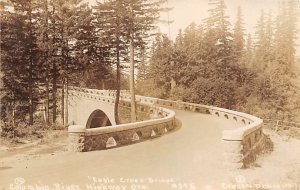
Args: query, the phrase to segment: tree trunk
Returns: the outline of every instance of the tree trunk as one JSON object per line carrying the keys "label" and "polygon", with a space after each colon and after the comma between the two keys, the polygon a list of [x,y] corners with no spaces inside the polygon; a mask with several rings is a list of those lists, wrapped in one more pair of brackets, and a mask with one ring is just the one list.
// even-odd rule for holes
{"label": "tree trunk", "polygon": [[142,66],[139,67],[139,71],[137,72],[139,72],[140,80],[145,80],[146,67],[145,62],[145,49],[144,45],[141,49],[141,61],[140,65]]}
{"label": "tree trunk", "polygon": [[69,105],[68,98],[68,77],[67,75],[66,82],[66,98],[65,113],[65,122],[67,126],[68,124],[68,103]]}
{"label": "tree trunk", "polygon": [[[171,90],[175,90],[174,89],[176,86],[176,82],[174,78],[175,77],[171,75]],[[170,62],[171,64],[171,68],[174,68],[175,67],[174,63],[175,62],[171,60]],[[174,71],[173,73],[175,73]]]}
{"label": "tree trunk", "polygon": [[104,79],[101,79],[102,90],[105,90],[105,83]]}
{"label": "tree trunk", "polygon": [[15,130],[15,106],[14,95],[13,98],[12,107],[11,105],[12,109],[12,122],[13,130]]}
{"label": "tree trunk", "polygon": [[171,78],[171,90],[174,90],[176,86],[176,82],[172,76]]}
{"label": "tree trunk", "polygon": [[29,9],[29,38],[30,42],[29,53],[30,54],[29,61],[29,77],[28,81],[29,91],[29,125],[33,125],[33,116],[34,112],[33,107],[33,72],[33,50],[32,52],[33,47],[32,40],[33,42],[32,33],[32,20],[31,16],[32,12],[31,7],[31,0],[29,3],[30,8]]}
{"label": "tree trunk", "polygon": [[136,117],[136,110],[135,95],[135,91],[134,71],[134,45],[133,38],[131,35],[130,44],[130,86],[131,102],[131,122],[135,122],[137,118]]}
{"label": "tree trunk", "polygon": [[33,83],[32,79],[33,81],[32,76],[32,58],[30,61],[29,76],[29,125],[33,125]]}
{"label": "tree trunk", "polygon": [[65,87],[65,79],[63,76],[62,80],[62,84],[61,99],[61,112],[62,124],[64,127],[65,123],[65,114],[64,116],[65,110],[65,101],[64,103],[65,99],[65,89],[64,91]]}
{"label": "tree trunk", "polygon": [[[51,58],[52,64],[52,103],[52,124],[55,125],[56,123],[57,100],[56,96],[57,92],[57,70],[55,61],[56,61],[53,57]],[[56,30],[55,29],[56,21],[57,20],[53,19],[53,31],[55,35]],[[55,37],[53,34],[52,39],[52,45],[54,46],[56,42]],[[52,14],[55,15],[55,7],[52,1]],[[52,49],[52,55],[50,56],[54,56],[53,53],[57,54],[56,50]]]}
{"label": "tree trunk", "polygon": [[117,46],[117,72],[116,70],[117,74],[117,80],[116,84],[117,82],[116,97],[115,101],[114,112],[115,120],[116,124],[119,124],[120,123],[118,111],[120,109],[118,109],[120,97],[120,49],[118,44]]}
{"label": "tree trunk", "polygon": [[53,118],[53,124],[57,123],[56,122],[57,106],[57,96],[56,98],[57,92],[57,71],[56,66],[54,61],[53,63],[53,71],[52,69],[53,74],[52,72],[53,78],[52,84],[53,86],[52,85],[53,90],[52,88],[53,102],[52,113],[53,115],[51,116],[53,116],[52,120]]}
{"label": "tree trunk", "polygon": [[[70,59],[69,54],[69,49],[67,49],[66,56],[66,62],[65,77],[65,87],[66,89],[65,100],[66,98],[65,103],[65,125],[68,125],[68,107],[69,103],[68,99],[68,95],[69,79],[69,57]],[[67,48],[68,47],[69,48],[68,44],[68,40],[66,43]]]}
{"label": "tree trunk", "polygon": [[50,103],[50,99],[49,84],[49,75],[47,71],[46,84],[46,100],[47,98],[46,103],[46,123],[49,127],[50,121],[49,117],[50,113],[49,111]]}
{"label": "tree trunk", "polygon": [[12,119],[13,133],[13,138],[15,138],[16,130],[15,125],[16,127],[15,122],[15,109],[13,104],[12,111]]}
{"label": "tree trunk", "polygon": [[[47,32],[46,34],[45,32],[43,42],[46,43],[46,47],[47,47],[45,55],[45,61],[47,70],[46,73],[46,106],[45,104],[46,125],[49,126],[50,124],[50,113],[49,109],[50,105],[50,94],[49,90],[50,78],[49,74],[50,62],[48,61],[49,55],[49,47],[48,40],[49,40]],[[45,27],[48,31],[48,0],[45,0],[45,4],[44,11],[46,12],[45,21]]]}

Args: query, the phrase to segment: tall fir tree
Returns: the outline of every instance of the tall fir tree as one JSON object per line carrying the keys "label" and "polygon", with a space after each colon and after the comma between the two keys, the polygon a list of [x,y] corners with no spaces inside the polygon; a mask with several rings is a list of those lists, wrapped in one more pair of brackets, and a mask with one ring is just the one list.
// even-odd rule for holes
{"label": "tall fir tree", "polygon": [[253,46],[252,35],[249,33],[247,37],[245,48],[244,54],[242,56],[242,61],[245,67],[249,68],[253,68]]}
{"label": "tall fir tree", "polygon": [[39,16],[38,20],[39,26],[37,29],[37,44],[40,51],[39,66],[40,64],[39,71],[40,75],[39,79],[39,83],[45,87],[45,91],[41,93],[41,99],[45,99],[44,103],[45,111],[45,121],[46,125],[50,125],[50,102],[51,104],[50,95],[50,90],[51,92],[50,85],[50,67],[51,61],[50,63],[51,53],[51,46],[49,30],[49,0],[42,0],[37,2],[38,6],[40,7],[38,12]]}
{"label": "tall fir tree", "polygon": [[111,64],[116,65],[116,97],[114,110],[115,120],[118,125],[120,122],[118,110],[119,106],[120,95],[121,85],[121,67],[122,67],[121,63],[127,60],[127,51],[128,43],[126,39],[125,22],[126,21],[123,16],[126,12],[126,8],[123,1],[110,0],[102,3],[98,2],[97,6],[94,7],[96,10],[97,25],[100,30],[99,34],[106,47],[110,57],[107,61]]}
{"label": "tall fir tree", "polygon": [[150,32],[156,27],[155,22],[159,17],[159,14],[161,10],[160,7],[164,0],[157,0],[153,1],[145,0],[124,0],[125,6],[128,10],[124,13],[126,24],[126,30],[128,31],[127,36],[129,43],[129,51],[130,73],[130,80],[129,85],[130,83],[131,103],[131,120],[132,122],[136,121],[136,113],[135,92],[135,65],[135,60],[137,47],[141,47],[141,41],[143,44],[144,39],[148,37]]}
{"label": "tall fir tree", "polygon": [[[49,0],[48,7],[49,5],[48,11],[49,10],[47,27],[48,31],[48,35],[50,46],[50,70],[52,93],[52,122],[56,124],[58,112],[58,89],[61,88],[61,109],[60,111],[62,123],[66,125],[65,118],[66,118],[65,113],[66,112],[65,105],[65,90],[67,91],[66,85],[68,84],[68,80],[69,74],[71,69],[75,70],[78,69],[78,61],[80,58],[79,54],[75,52],[83,52],[84,45],[82,44],[82,51],[76,51],[75,47],[80,47],[75,44],[83,41],[78,33],[83,32],[82,25],[87,20],[82,20],[82,18],[86,19],[90,18],[82,17],[80,19],[80,15],[84,16],[84,12],[91,12],[88,8],[87,4],[83,4],[81,0],[73,0],[65,1],[59,0],[55,1],[53,0]],[[76,56],[76,62],[72,57]]]}
{"label": "tall fir tree", "polygon": [[35,12],[36,9],[34,0],[26,1],[13,0],[8,2],[11,8],[11,11],[5,11],[5,16],[2,22],[4,22],[4,27],[1,31],[1,40],[3,45],[1,50],[5,56],[2,59],[2,68],[6,74],[10,73],[10,77],[5,77],[4,84],[8,92],[14,98],[9,98],[14,102],[22,103],[23,109],[28,110],[28,125],[34,125],[34,112],[38,102],[38,89],[37,87],[39,51],[37,47],[36,20],[37,15]]}
{"label": "tall fir tree", "polygon": [[255,27],[256,31],[255,32],[255,56],[254,60],[255,64],[253,68],[263,71],[266,68],[270,52],[270,45],[269,43],[272,38],[271,18],[269,17],[268,21],[266,18],[265,10],[261,10],[261,14],[256,26]]}
{"label": "tall fir tree", "polygon": [[280,4],[279,13],[276,20],[275,43],[275,55],[276,55],[275,59],[279,65],[280,64],[281,64],[285,66],[287,70],[291,71],[291,67],[295,61],[295,57],[297,33],[297,6],[298,2],[295,0],[290,0],[286,3],[284,3],[284,2]]}
{"label": "tall fir tree", "polygon": [[222,70],[227,67],[233,62],[232,45],[232,34],[230,31],[230,23],[228,20],[229,17],[226,14],[226,8],[225,1],[223,0],[210,0],[208,4],[212,7],[209,10],[209,15],[207,19],[206,20],[207,25],[206,34],[210,40],[207,41],[211,41],[210,47],[212,47],[213,51],[212,57],[210,58],[212,62],[216,65],[216,69],[221,70]]}
{"label": "tall fir tree", "polygon": [[172,44],[171,40],[165,35],[161,34],[157,34],[155,38],[154,48],[152,56],[149,62],[150,62],[149,67],[149,71],[147,72],[145,84],[144,82],[143,87],[140,91],[142,94],[146,94],[150,93],[152,96],[161,98],[164,97],[169,97],[169,96],[171,89],[171,55],[173,51]]}
{"label": "tall fir tree", "polygon": [[244,50],[245,41],[244,36],[244,30],[245,30],[243,25],[244,25],[243,17],[241,7],[239,6],[237,10],[237,18],[236,22],[234,26],[233,41],[233,49],[235,56],[236,61],[239,61],[239,59],[242,55]]}

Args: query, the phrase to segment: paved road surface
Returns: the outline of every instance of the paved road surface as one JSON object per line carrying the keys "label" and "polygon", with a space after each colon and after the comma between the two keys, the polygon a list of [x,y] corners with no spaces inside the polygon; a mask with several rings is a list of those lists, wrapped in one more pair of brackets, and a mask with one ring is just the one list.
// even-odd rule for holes
{"label": "paved road surface", "polygon": [[212,116],[197,113],[181,111],[176,111],[177,117],[183,124],[180,129],[162,137],[152,140],[123,147],[101,151],[97,151],[82,153],[61,152],[51,156],[51,154],[14,163],[7,163],[10,169],[0,170],[0,190],[7,189],[11,189],[19,184],[26,189],[42,187],[56,190],[63,189],[115,189],[124,189],[128,190],[143,189],[165,190],[172,189],[221,189],[221,184],[225,179],[228,174],[223,170],[222,157],[221,131],[225,128],[229,128],[233,126],[229,121],[221,120]]}

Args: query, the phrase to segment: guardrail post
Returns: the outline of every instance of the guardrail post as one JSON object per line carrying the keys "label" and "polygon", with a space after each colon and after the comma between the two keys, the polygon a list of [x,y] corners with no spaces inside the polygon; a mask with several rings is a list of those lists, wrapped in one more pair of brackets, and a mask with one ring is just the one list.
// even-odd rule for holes
{"label": "guardrail post", "polygon": [[84,151],[84,147],[85,139],[86,128],[84,126],[78,125],[70,125],[68,128],[69,137],[68,150],[74,152],[80,152]]}
{"label": "guardrail post", "polygon": [[237,169],[241,169],[243,166],[242,157],[243,159],[242,150],[243,149],[242,142],[240,141],[233,141],[223,140],[222,145],[223,143],[223,163],[226,168],[230,171],[233,171]]}

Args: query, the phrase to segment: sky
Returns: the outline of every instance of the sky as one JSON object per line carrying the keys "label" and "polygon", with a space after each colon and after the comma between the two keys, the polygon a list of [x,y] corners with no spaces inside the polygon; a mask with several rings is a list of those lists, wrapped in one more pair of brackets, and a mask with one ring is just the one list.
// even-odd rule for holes
{"label": "sky", "polygon": [[[179,29],[183,29],[193,22],[199,24],[209,15],[207,10],[211,7],[208,4],[209,0],[169,0],[168,5],[174,9],[169,12],[169,16],[170,20],[174,21],[170,26],[170,37],[174,40],[179,30]],[[235,21],[237,13],[237,7],[241,6],[246,31],[244,32],[254,34],[254,28],[260,16],[262,8],[265,12],[269,12],[271,9],[274,19],[277,14],[279,0],[224,0],[227,7],[226,11],[226,15],[229,16],[229,19],[233,26]],[[167,25],[161,25],[160,28],[161,32],[169,34],[169,30]],[[300,39],[296,40],[298,45],[296,54],[300,57]],[[166,13],[161,14],[161,19],[168,20],[168,14]],[[298,27],[300,31],[300,0],[299,3],[299,12]],[[300,38],[300,33],[298,31],[298,38]]]}

